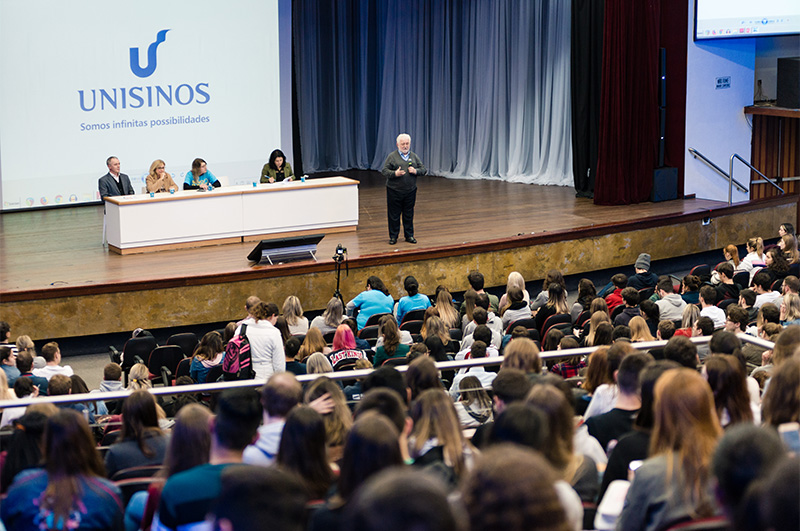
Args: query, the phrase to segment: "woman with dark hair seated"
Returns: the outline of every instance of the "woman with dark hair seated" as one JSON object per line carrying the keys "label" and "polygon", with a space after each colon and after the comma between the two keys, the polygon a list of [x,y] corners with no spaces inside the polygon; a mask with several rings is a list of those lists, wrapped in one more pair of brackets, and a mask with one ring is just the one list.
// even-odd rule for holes
{"label": "woman with dark hair seated", "polygon": [[198,383],[206,383],[207,376],[211,368],[222,363],[224,355],[224,348],[222,338],[218,332],[213,331],[205,334],[198,345],[194,352],[190,366],[190,374],[193,380]]}
{"label": "woman with dark hair seated", "polygon": [[280,149],[275,149],[270,155],[268,163],[262,168],[260,183],[268,183],[280,182],[285,180],[292,181],[294,177],[291,165],[286,161],[286,157]]}
{"label": "woman with dark hair seated", "polygon": [[112,478],[117,471],[132,467],[162,464],[166,453],[168,438],[159,426],[157,407],[154,397],[147,390],[139,390],[134,392],[124,400],[122,410],[122,427],[118,441],[110,446],[106,454],[105,461],[108,477]]}
{"label": "woman with dark hair seated", "polygon": [[373,363],[374,367],[380,367],[386,360],[394,358],[406,358],[411,346],[400,343],[400,333],[395,320],[393,316],[385,316],[380,319],[379,336],[383,338],[381,346],[377,347]]}
{"label": "woman with dark hair seated", "polygon": [[310,407],[306,406],[297,406],[291,410],[286,420],[282,434],[277,457],[277,465],[301,478],[312,500],[323,500],[334,480],[334,472],[328,460],[326,449],[326,429],[322,416]]}
{"label": "woman with dark hair seated", "polygon": [[44,456],[44,467],[28,470],[18,474],[0,508],[0,516],[7,529],[90,529],[123,530],[123,510],[120,490],[116,485],[104,478],[105,470],[87,422],[81,414],[72,409],[62,409],[47,420],[45,431]]}
{"label": "woman with dark hair seated", "polygon": [[394,306],[394,301],[388,290],[380,278],[376,276],[371,276],[367,278],[366,289],[346,304],[347,315],[352,316],[355,310],[359,310],[356,319],[359,331],[365,326],[370,316],[383,313],[392,313]]}
{"label": "woman with dark hair seated", "polygon": [[0,476],[0,494],[5,494],[17,474],[24,470],[39,466],[42,458],[42,446],[44,431],[48,416],[41,412],[32,412],[15,419],[12,424],[14,429],[7,443],[7,452]]}
{"label": "woman with dark hair seated", "polygon": [[390,467],[404,465],[398,441],[399,433],[396,427],[384,415],[371,413],[360,418],[354,423],[345,443],[336,493],[330,498],[325,506],[314,513],[308,526],[309,531],[335,530],[340,529],[345,508],[358,487],[375,474]]}
{"label": "woman with dark hair seated", "polygon": [[544,324],[548,317],[555,315],[569,314],[569,309],[566,298],[566,291],[559,283],[550,283],[548,290],[548,298],[546,303],[536,312],[535,319],[536,326],[539,331],[540,337],[544,337],[546,330],[544,330]]}

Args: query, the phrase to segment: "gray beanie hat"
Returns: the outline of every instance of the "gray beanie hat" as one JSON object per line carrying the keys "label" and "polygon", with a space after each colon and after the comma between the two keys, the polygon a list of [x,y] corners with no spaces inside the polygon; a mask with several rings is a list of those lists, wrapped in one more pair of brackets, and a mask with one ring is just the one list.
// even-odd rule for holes
{"label": "gray beanie hat", "polygon": [[643,269],[649,272],[651,258],[649,254],[645,253],[641,253],[638,257],[635,263],[634,267],[637,269]]}

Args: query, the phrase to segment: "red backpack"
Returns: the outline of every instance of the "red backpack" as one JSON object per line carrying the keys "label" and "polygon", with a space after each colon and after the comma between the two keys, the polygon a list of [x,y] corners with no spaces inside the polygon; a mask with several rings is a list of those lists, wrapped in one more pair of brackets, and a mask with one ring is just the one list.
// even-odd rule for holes
{"label": "red backpack", "polygon": [[246,336],[246,324],[242,324],[240,334],[232,338],[225,347],[225,353],[222,364],[223,380],[227,381],[253,379],[255,375],[252,365],[251,348],[250,343]]}

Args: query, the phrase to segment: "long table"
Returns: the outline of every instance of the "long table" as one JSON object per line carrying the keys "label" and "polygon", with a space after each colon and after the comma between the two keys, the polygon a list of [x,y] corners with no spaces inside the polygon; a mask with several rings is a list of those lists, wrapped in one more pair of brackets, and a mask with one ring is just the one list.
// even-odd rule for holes
{"label": "long table", "polygon": [[310,180],[217,188],[207,192],[191,190],[151,195],[111,196],[106,198],[106,225],[109,250],[121,254],[128,254],[178,248],[241,242],[269,237],[349,231],[356,230],[358,222],[358,181],[342,177],[328,177]]}

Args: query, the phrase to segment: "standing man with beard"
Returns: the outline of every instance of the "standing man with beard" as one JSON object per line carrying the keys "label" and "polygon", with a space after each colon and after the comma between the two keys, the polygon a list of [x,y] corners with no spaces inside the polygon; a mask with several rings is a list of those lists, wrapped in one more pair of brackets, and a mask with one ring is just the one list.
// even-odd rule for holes
{"label": "standing man with beard", "polygon": [[418,156],[410,150],[411,136],[402,132],[397,138],[397,151],[392,151],[386,158],[382,172],[387,179],[387,203],[389,234],[389,245],[396,245],[399,234],[401,214],[403,225],[405,241],[414,244],[418,243],[414,236],[413,218],[416,195],[416,177],[428,172]]}

